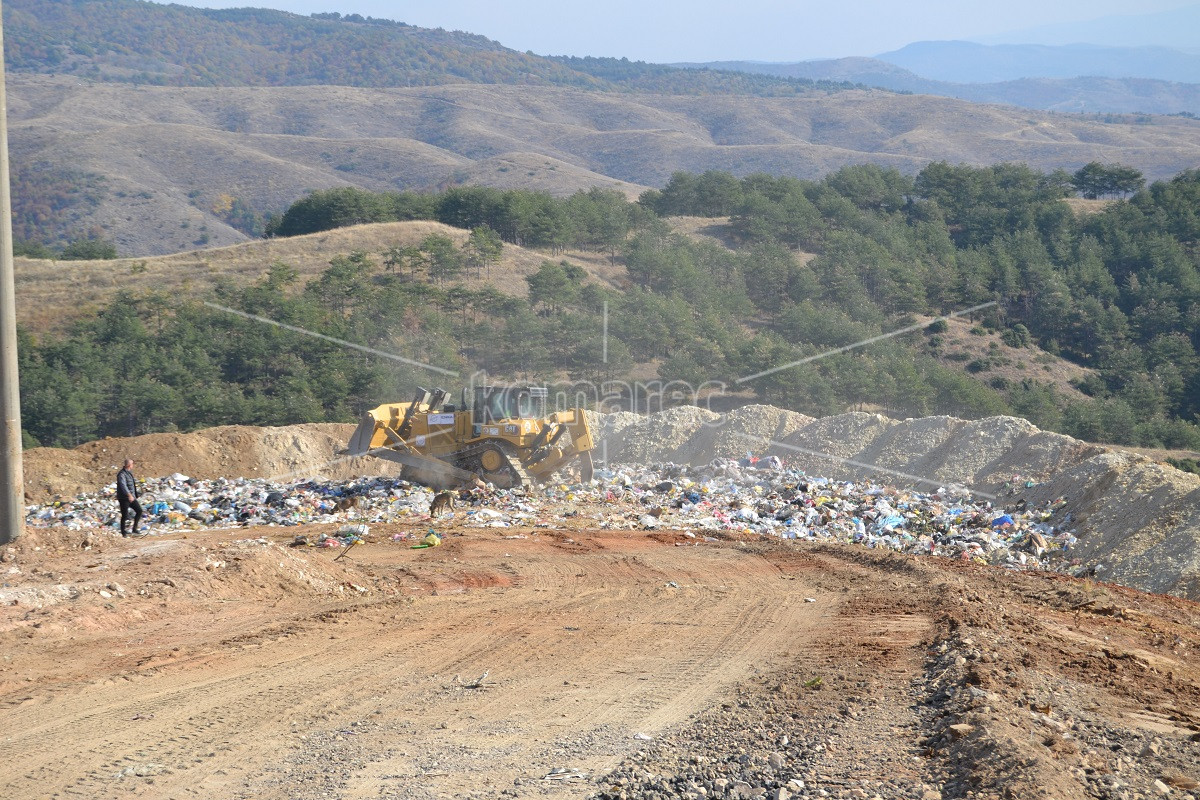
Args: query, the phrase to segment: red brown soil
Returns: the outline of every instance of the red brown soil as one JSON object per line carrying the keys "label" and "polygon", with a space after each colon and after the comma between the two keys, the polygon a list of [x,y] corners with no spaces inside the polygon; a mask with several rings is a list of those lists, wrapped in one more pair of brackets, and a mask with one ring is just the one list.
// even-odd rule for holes
{"label": "red brown soil", "polygon": [[4,714],[6,758],[0,764],[0,796],[8,798],[325,798],[646,795],[675,776],[753,768],[778,749],[777,786],[803,780],[806,792],[835,797],[1150,797],[1158,781],[1179,799],[1200,776],[1200,606],[1192,602],[1048,574],[1020,573],[848,547],[694,540],[669,532],[457,528],[451,523],[443,546],[419,551],[392,536],[410,529],[384,524],[338,561],[339,550],[289,546],[297,527],[207,531],[137,540],[59,530],[33,531],[3,552],[0,618],[0,703]]}

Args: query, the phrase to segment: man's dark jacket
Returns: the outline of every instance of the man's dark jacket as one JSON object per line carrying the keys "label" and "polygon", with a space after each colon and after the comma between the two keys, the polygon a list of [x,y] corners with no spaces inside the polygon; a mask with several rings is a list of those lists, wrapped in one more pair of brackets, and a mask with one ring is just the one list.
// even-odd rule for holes
{"label": "man's dark jacket", "polygon": [[129,469],[123,468],[118,472],[117,479],[117,491],[118,499],[132,501],[138,497],[138,493],[135,479],[133,474]]}

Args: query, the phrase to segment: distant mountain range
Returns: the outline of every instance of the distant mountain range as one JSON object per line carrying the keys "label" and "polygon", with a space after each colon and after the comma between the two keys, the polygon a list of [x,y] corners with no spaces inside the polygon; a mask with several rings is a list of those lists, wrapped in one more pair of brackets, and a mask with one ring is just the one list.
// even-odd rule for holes
{"label": "distant mountain range", "polygon": [[969,41],[923,41],[872,58],[856,57],[788,63],[733,61],[679,64],[673,66],[726,70],[783,77],[842,81],[898,91],[938,95],[985,103],[1000,103],[1047,110],[1101,113],[1200,114],[1200,4],[1153,14],[1113,16],[1067,25],[1042,27]]}
{"label": "distant mountain range", "polygon": [[856,57],[791,63],[773,63],[734,61],[675,65],[776,76],[851,83],[903,92],[951,97],[978,103],[996,103],[1052,111],[1096,113],[1200,114],[1200,83],[1183,83],[1140,77],[1077,77],[1069,78],[1031,77],[987,83],[952,82],[924,77],[911,70],[878,58]]}
{"label": "distant mountain range", "polygon": [[898,50],[875,56],[880,60],[909,70],[925,78],[960,83],[986,83],[1033,78],[1069,78],[1085,76],[1116,78],[1139,78],[1188,83],[1200,83],[1200,55],[1164,47],[1120,47],[1080,44],[1053,46],[1034,44],[1010,44],[986,45],[964,41],[927,41],[910,44]]}
{"label": "distant mountain range", "polygon": [[966,37],[982,44],[1026,44],[1065,45],[1083,42],[1119,47],[1148,46],[1168,47],[1195,53],[1200,52],[1200,42],[1196,33],[1200,30],[1200,3],[1158,12],[1104,16],[1096,19],[1039,26],[989,35]]}
{"label": "distant mountain range", "polygon": [[[1158,180],[1200,164],[1200,120],[1158,117],[1060,115],[1004,106],[1026,105],[1073,110],[1200,111],[1192,86],[1112,79],[1023,81],[975,85],[938,83],[877,59],[847,59],[791,65],[740,65],[743,71],[679,68],[611,58],[545,58],[517,52],[482,37],[359,17],[309,17],[260,9],[209,10],[131,0],[4,0],[8,111],[16,238],[56,244],[92,232],[114,242],[123,255],[143,255],[234,243],[253,235],[263,213],[279,212],[311,190],[351,185],[376,191],[437,188],[466,183],[547,191],[560,196],[597,185],[630,194],[663,186],[674,171],[722,170],[741,176],[757,172],[814,179],[848,164],[871,162],[914,173],[933,160],[980,165],[1017,160],[1040,170],[1075,170],[1092,160],[1127,164]],[[982,106],[933,94],[1006,105]]]}

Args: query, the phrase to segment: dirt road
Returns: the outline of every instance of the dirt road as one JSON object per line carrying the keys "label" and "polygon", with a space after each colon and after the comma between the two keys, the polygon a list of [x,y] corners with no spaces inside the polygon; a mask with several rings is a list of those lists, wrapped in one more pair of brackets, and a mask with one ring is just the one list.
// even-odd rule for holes
{"label": "dirt road", "polygon": [[401,529],[381,527],[338,562],[338,550],[287,547],[297,529],[214,531],[136,540],[61,531],[31,533],[2,562],[0,691],[5,757],[0,763],[0,796],[7,798],[277,798],[687,796],[978,797],[1124,797],[1189,796],[1200,773],[1200,608],[1194,603],[1043,574],[1024,574],[837,546],[701,542],[671,533],[463,529],[427,551],[389,538]]}

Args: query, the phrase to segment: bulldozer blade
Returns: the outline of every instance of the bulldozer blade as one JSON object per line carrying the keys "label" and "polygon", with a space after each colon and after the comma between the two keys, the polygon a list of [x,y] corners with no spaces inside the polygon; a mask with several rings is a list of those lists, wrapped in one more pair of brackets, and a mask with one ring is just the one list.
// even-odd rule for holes
{"label": "bulldozer blade", "polygon": [[476,477],[474,473],[463,470],[437,458],[402,452],[385,446],[368,451],[369,454],[401,464],[404,468],[403,476],[407,479],[437,489],[445,489],[472,484]]}
{"label": "bulldozer blade", "polygon": [[581,479],[583,483],[588,483],[593,479],[594,473],[594,469],[591,451],[584,451],[579,454]]}
{"label": "bulldozer blade", "polygon": [[349,455],[358,456],[369,454],[376,424],[374,419],[370,414],[366,414],[352,435],[348,445],[344,452]]}

